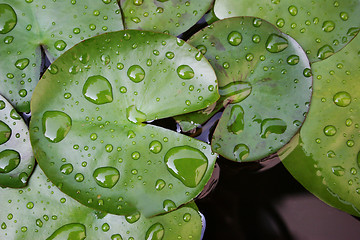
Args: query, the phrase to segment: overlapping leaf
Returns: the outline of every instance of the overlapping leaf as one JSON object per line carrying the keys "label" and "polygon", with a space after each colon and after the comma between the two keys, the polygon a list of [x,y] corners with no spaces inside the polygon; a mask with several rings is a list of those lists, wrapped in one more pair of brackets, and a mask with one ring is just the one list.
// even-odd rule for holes
{"label": "overlapping leaf", "polygon": [[31,96],[40,76],[41,64],[41,45],[46,52],[49,59],[53,60],[65,51],[82,40],[101,33],[123,29],[121,19],[120,10],[115,0],[86,0],[80,1],[72,0],[62,1],[40,0],[26,0],[22,1],[4,0],[0,0],[0,55],[2,56],[0,62],[0,93],[8,99],[19,112],[29,112]]}
{"label": "overlapping leaf", "polygon": [[315,1],[309,0],[296,1],[286,0],[271,0],[266,1],[258,0],[215,0],[214,11],[217,17],[221,19],[229,17],[240,16],[253,16],[262,18],[277,26],[280,30],[294,38],[304,49],[308,55],[311,62],[313,62],[325,59],[341,49],[352,40],[360,28],[360,19],[358,15],[360,8],[359,0],[338,0],[334,1],[322,0]]}
{"label": "overlapping leaf", "polygon": [[214,133],[212,143],[213,150],[226,158],[236,161],[252,161],[261,159],[275,152],[288,142],[295,134],[301,125],[308,110],[311,94],[312,80],[307,57],[301,48],[293,39],[277,30],[274,26],[263,20],[251,17],[237,17],[218,21],[194,35],[188,42],[200,49],[216,71],[219,83],[220,101],[206,109],[199,112],[176,117],[182,127],[187,130],[206,121],[214,114],[225,107],[224,112]]}
{"label": "overlapping leaf", "polygon": [[189,201],[199,194],[211,175],[216,157],[207,144],[163,128],[144,124],[143,122],[197,110],[207,107],[218,99],[215,73],[206,59],[201,56],[197,50],[181,40],[166,34],[132,30],[128,30],[102,35],[82,42],[55,61],[39,82],[32,100],[31,139],[38,162],[46,174],[62,191],[88,206],[116,214],[131,214],[138,210],[146,216],[152,215],[167,211]]}
{"label": "overlapping leaf", "polygon": [[19,188],[26,185],[29,177],[33,170],[35,161],[30,142],[28,128],[27,126],[21,117],[6,99],[0,95],[0,187],[6,187]]}
{"label": "overlapping leaf", "polygon": [[200,239],[202,225],[199,213],[190,205],[181,208],[165,215],[155,217],[148,219],[143,216],[139,215],[135,217],[128,217],[113,215],[95,211],[80,204],[64,194],[51,184],[38,166],[31,179],[28,187],[22,190],[8,189],[0,189],[0,202],[2,206],[0,213],[0,239],[70,239],[74,240],[87,239],[110,239],[114,240],[127,239],[152,239],[156,240],[167,239]]}
{"label": "overlapping leaf", "polygon": [[360,135],[359,127],[360,113],[358,101],[360,97],[359,90],[359,79],[360,71],[359,64],[360,38],[356,37],[347,47],[329,59],[313,64],[314,78],[314,94],[310,111],[298,137],[294,139],[293,143],[281,151],[280,156],[291,174],[310,191],[329,204],[355,215],[360,216],[360,185],[359,181],[360,165],[360,155],[359,151]]}
{"label": "overlapping leaf", "polygon": [[120,0],[120,4],[124,14],[125,26],[128,29],[137,29],[161,32],[166,32],[176,36],[184,32],[194,25],[211,7],[213,0],[192,1],[180,0],[154,0],[150,1],[138,0]]}

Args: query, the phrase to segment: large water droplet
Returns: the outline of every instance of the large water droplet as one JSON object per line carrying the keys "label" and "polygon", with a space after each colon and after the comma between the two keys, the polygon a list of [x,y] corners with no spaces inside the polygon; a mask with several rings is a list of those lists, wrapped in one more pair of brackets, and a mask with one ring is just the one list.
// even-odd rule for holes
{"label": "large water droplet", "polygon": [[247,98],[250,94],[252,90],[252,86],[249,83],[241,81],[236,81],[228,84],[222,87],[219,87],[219,93],[222,97],[227,99],[223,100],[227,102],[225,103],[237,103],[242,101]]}
{"label": "large water droplet", "polygon": [[149,146],[149,150],[153,153],[157,154],[158,153],[162,150],[162,146],[161,142],[160,142],[156,140],[155,140],[151,142]]}
{"label": "large water droplet", "polygon": [[323,129],[325,135],[328,136],[333,136],[335,135],[337,131],[335,127],[336,126],[330,125],[329,125],[325,127],[324,130]]}
{"label": "large water droplet", "polygon": [[208,164],[208,160],[206,156],[199,150],[195,148],[188,146],[181,146],[175,147],[170,149],[165,155],[164,160],[170,173],[175,177],[179,179],[185,186],[190,187],[195,187],[199,184],[203,177],[207,169]]}
{"label": "large water droplet", "polygon": [[66,163],[68,164],[63,164],[60,168],[60,172],[66,175],[68,175],[73,172],[73,165],[70,163]]}
{"label": "large water droplet", "polygon": [[342,91],[337,93],[336,93],[333,98],[334,103],[338,106],[343,107],[344,107],[348,106],[351,102],[351,96],[348,92]]}
{"label": "large water droplet", "polygon": [[282,120],[277,118],[267,118],[269,119],[264,119],[261,123],[261,137],[263,138],[267,138],[271,133],[276,134],[282,134],[286,131],[287,127],[286,123]]}
{"label": "large water droplet", "polygon": [[242,37],[241,33],[240,33],[236,31],[232,31],[228,36],[227,39],[230,45],[235,46],[236,46],[240,45],[242,41]]}
{"label": "large water droplet", "polygon": [[102,168],[98,168],[94,171],[93,176],[97,184],[102,187],[107,188],[111,188],[115,186],[118,181],[120,177],[120,173],[119,172],[116,168],[112,167],[100,167]]}
{"label": "large water droplet", "polygon": [[345,169],[343,167],[339,166],[333,166],[331,169],[333,174],[337,176],[343,176],[345,172]]}
{"label": "large water droplet", "polygon": [[318,58],[322,60],[323,60],[329,57],[334,54],[334,50],[331,46],[327,45],[325,45],[320,48],[319,49],[317,55]]}
{"label": "large water droplet", "polygon": [[164,227],[159,223],[155,223],[148,229],[146,233],[145,240],[162,240],[165,232]]}
{"label": "large water droplet", "polygon": [[57,143],[63,140],[66,136],[70,130],[72,126],[72,119],[66,113],[58,111],[48,111],[43,114],[42,120],[43,132],[43,133],[46,138],[50,141],[56,143]]}
{"label": "large water droplet", "polygon": [[14,10],[10,5],[6,4],[0,4],[0,34],[5,34],[9,32],[16,26],[17,22],[17,16]]}
{"label": "large water droplet", "polygon": [[85,98],[89,101],[97,105],[109,103],[113,101],[113,98],[112,87],[109,81],[104,77],[99,75],[95,75],[88,78],[84,84],[82,92]]}
{"label": "large water droplet", "polygon": [[20,59],[16,61],[15,65],[19,70],[23,70],[24,69],[28,66],[30,61],[29,60],[28,58],[22,58],[24,59]]}
{"label": "large water droplet", "polygon": [[62,40],[59,40],[55,42],[54,45],[55,49],[57,49],[59,51],[63,51],[66,47],[67,46],[66,42]]}
{"label": "large water droplet", "polygon": [[177,73],[180,78],[186,80],[192,79],[194,76],[194,72],[192,68],[190,66],[186,65],[182,65],[177,68]]}
{"label": "large water droplet", "polygon": [[60,240],[65,239],[78,240],[82,240],[86,238],[86,228],[83,224],[77,223],[69,223],[71,224],[67,224],[57,229],[51,236],[46,239],[49,240]]}
{"label": "large water droplet", "polygon": [[176,204],[171,200],[168,199],[163,202],[163,206],[164,210],[168,212],[169,211],[175,210],[176,208]]}
{"label": "large water droplet", "polygon": [[20,162],[20,155],[17,151],[8,149],[1,152],[0,153],[0,173],[8,173],[15,169],[19,164]]}
{"label": "large water droplet", "polygon": [[9,140],[11,136],[12,131],[10,127],[7,124],[0,120],[0,145],[3,144]]}
{"label": "large water droplet", "polygon": [[268,38],[266,44],[266,48],[269,52],[273,53],[277,53],[282,51],[288,47],[288,40],[283,37],[276,34],[271,34]]}
{"label": "large water droplet", "polygon": [[130,80],[136,83],[142,82],[145,77],[145,72],[143,68],[141,66],[137,65],[133,65],[128,69],[127,74]]}
{"label": "large water droplet", "polygon": [[125,219],[127,222],[132,224],[133,223],[137,222],[140,218],[141,216],[140,212],[135,212],[134,214],[126,216]]}
{"label": "large water droplet", "polygon": [[324,21],[323,25],[322,26],[322,30],[326,32],[330,32],[334,30],[335,28],[335,23],[332,21]]}
{"label": "large water droplet", "polygon": [[146,119],[146,114],[140,111],[133,105],[131,105],[126,109],[126,113],[127,119],[131,122],[136,124],[144,122]]}
{"label": "large water droplet", "polygon": [[244,112],[243,108],[239,105],[234,105],[231,109],[230,117],[228,121],[227,126],[228,131],[234,134],[238,134],[242,132],[244,128]]}
{"label": "large water droplet", "polygon": [[115,234],[111,236],[111,240],[123,240],[122,236],[119,234]]}
{"label": "large water droplet", "polygon": [[248,146],[244,144],[239,144],[234,147],[233,153],[236,160],[236,161],[241,162],[245,160],[249,155],[250,151]]}

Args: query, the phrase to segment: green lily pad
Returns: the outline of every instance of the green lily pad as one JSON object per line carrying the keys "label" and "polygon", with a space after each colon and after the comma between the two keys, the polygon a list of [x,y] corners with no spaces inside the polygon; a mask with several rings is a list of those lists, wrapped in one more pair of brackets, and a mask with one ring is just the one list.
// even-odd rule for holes
{"label": "green lily pad", "polygon": [[360,19],[358,15],[360,8],[359,0],[345,0],[329,1],[325,0],[315,1],[308,0],[298,1],[270,0],[272,1],[250,0],[216,0],[214,7],[214,11],[216,15],[220,19],[237,16],[253,16],[262,18],[277,26],[282,31],[295,39],[305,50],[311,62],[323,60],[340,50],[351,41],[360,29]]}
{"label": "green lily pad", "polygon": [[2,206],[0,213],[0,238],[13,240],[22,239],[68,239],[76,240],[85,239],[110,239],[114,240],[127,239],[153,239],[157,240],[166,239],[200,239],[202,226],[201,217],[193,204],[187,205],[167,214],[148,219],[141,215],[132,218],[123,216],[113,215],[95,211],[80,204],[57,189],[46,177],[39,167],[37,167],[31,179],[28,187],[22,190],[8,189],[0,189],[0,202]]}
{"label": "green lily pad", "polygon": [[59,56],[65,51],[84,39],[109,31],[119,30],[123,29],[120,10],[115,0],[91,1],[93,0],[79,1],[74,0],[60,1],[32,0],[21,1],[3,0],[0,3],[0,54],[2,57],[0,61],[0,94],[6,97],[19,112],[29,112],[31,96],[40,76],[42,52],[42,47],[48,58],[52,61]]}
{"label": "green lily pad", "polygon": [[[45,73],[35,90],[31,105],[32,115],[30,126],[32,144],[39,164],[49,178],[53,182],[64,192],[90,207],[114,214],[131,214],[138,211],[147,216],[165,212],[189,201],[199,194],[211,175],[216,157],[207,144],[169,130],[144,123],[152,120],[169,117],[207,107],[218,99],[218,94],[214,89],[216,85],[216,76],[211,66],[205,58],[199,58],[199,52],[193,47],[181,40],[166,34],[134,30],[127,30],[103,35],[84,41],[64,54],[50,66],[59,70],[55,74],[50,70]],[[69,69],[77,69],[75,74],[69,73]]]}
{"label": "green lily pad", "polygon": [[4,97],[0,95],[0,187],[8,187],[17,188],[24,187],[27,183],[29,177],[33,170],[35,164],[35,160],[30,142],[28,127],[22,119],[21,117],[11,105]]}
{"label": "green lily pad", "polygon": [[359,76],[360,72],[359,65],[360,38],[356,37],[353,41],[340,52],[326,60],[313,64],[314,78],[314,93],[310,111],[298,137],[294,141],[290,147],[285,148],[279,153],[284,164],[291,174],[310,191],[327,203],[355,215],[360,217],[360,184],[359,180],[360,168],[360,159],[359,146],[360,142],[359,127],[360,114],[358,103],[360,98],[359,89]]}
{"label": "green lily pad", "polygon": [[178,0],[155,0],[151,1],[137,0],[120,0],[120,5],[123,11],[125,28],[129,29],[150,30],[148,31],[166,32],[176,36],[184,32],[194,25],[212,6],[213,0],[192,1]]}
{"label": "green lily pad", "polygon": [[188,42],[200,49],[213,66],[217,75],[219,83],[219,92],[221,97],[217,104],[199,112],[177,117],[177,121],[188,129],[193,125],[201,124],[224,107],[226,107],[213,135],[212,146],[213,150],[228,159],[235,161],[252,161],[259,160],[275,152],[287,143],[298,130],[308,110],[311,94],[312,80],[307,57],[301,48],[293,39],[277,30],[274,26],[263,20],[251,17],[237,17],[218,21],[197,33]]}

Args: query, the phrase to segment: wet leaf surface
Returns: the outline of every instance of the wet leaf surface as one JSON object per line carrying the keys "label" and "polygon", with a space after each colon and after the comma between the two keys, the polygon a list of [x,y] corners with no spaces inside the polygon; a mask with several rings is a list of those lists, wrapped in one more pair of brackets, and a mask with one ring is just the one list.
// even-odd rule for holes
{"label": "wet leaf surface", "polygon": [[2,57],[0,61],[0,93],[8,99],[15,107],[20,112],[29,112],[31,96],[40,76],[42,53],[41,46],[43,47],[48,58],[52,61],[77,43],[87,38],[109,31],[119,30],[123,29],[120,10],[115,0],[105,1],[78,1],[74,0],[62,1],[29,0],[23,1],[1,0],[0,3],[0,54]]}
{"label": "wet leaf surface", "polygon": [[166,32],[176,36],[184,32],[194,25],[211,7],[213,0],[192,1],[176,0],[155,0],[151,1],[137,0],[120,0],[120,4],[124,15],[125,25],[126,29],[136,29],[160,32]]}
{"label": "wet leaf surface", "polygon": [[35,161],[30,141],[28,128],[27,126],[21,117],[6,99],[0,95],[0,187],[6,187],[17,188],[24,187],[27,183],[29,177],[33,170],[35,163]]}
{"label": "wet leaf surface", "polygon": [[195,34],[188,42],[197,47],[211,63],[218,77],[220,98],[216,104],[198,112],[176,117],[185,131],[191,129],[191,126],[202,124],[225,106],[224,112],[215,130],[212,141],[213,150],[228,159],[235,161],[252,161],[259,160],[275,152],[283,146],[293,137],[300,127],[308,110],[311,97],[312,80],[309,63],[306,55],[301,48],[293,39],[282,33],[269,23],[260,19],[251,17],[239,17],[221,20]]}
{"label": "wet leaf surface", "polygon": [[312,1],[308,0],[302,1],[286,1],[274,0],[268,1],[254,0],[216,0],[214,7],[215,15],[220,19],[237,16],[253,16],[262,18],[277,26],[280,30],[294,38],[305,50],[311,62],[322,60],[327,58],[341,49],[352,40],[360,29],[360,19],[357,14],[360,10],[359,0],[345,0],[329,1],[325,0],[317,1]]}
{"label": "wet leaf surface", "polygon": [[0,189],[0,200],[2,207],[0,214],[0,239],[7,239],[70,239],[76,240],[85,239],[110,239],[114,240],[127,239],[153,239],[157,240],[166,239],[200,239],[202,225],[201,218],[194,203],[187,205],[167,214],[147,219],[142,215],[138,215],[130,217],[119,216],[93,210],[82,205],[63,193],[47,179],[45,175],[39,167],[37,167],[30,181],[29,186],[21,190],[11,189]]}
{"label": "wet leaf surface", "polygon": [[356,37],[353,41],[340,52],[326,60],[313,64],[314,78],[314,95],[308,116],[298,136],[293,140],[291,145],[286,147],[280,152],[283,162],[292,175],[311,192],[329,204],[360,217],[359,205],[360,191],[359,174],[360,170],[359,137],[359,124],[360,114],[358,105],[359,97],[359,85],[358,81],[360,72],[359,63],[360,38]]}
{"label": "wet leaf surface", "polygon": [[[166,34],[132,30],[127,30],[103,35],[84,41],[57,59],[39,82],[32,100],[31,139],[38,162],[45,173],[61,190],[89,207],[116,214],[131,214],[139,210],[146,217],[173,209],[189,201],[199,194],[210,177],[214,166],[216,155],[212,153],[210,146],[202,142],[163,128],[145,124],[145,122],[201,109],[208,106],[217,100],[219,96],[216,90],[216,76],[211,66],[205,58],[196,58],[198,51],[183,41]],[[53,68],[59,69],[56,73],[52,72]]]}

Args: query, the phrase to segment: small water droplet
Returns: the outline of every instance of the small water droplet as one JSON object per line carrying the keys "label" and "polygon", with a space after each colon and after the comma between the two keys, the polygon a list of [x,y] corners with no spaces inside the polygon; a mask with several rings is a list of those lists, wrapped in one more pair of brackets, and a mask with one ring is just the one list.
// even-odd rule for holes
{"label": "small water droplet", "polygon": [[67,224],[57,229],[50,237],[46,238],[48,240],[67,239],[78,240],[82,240],[86,238],[86,228],[83,224],[77,223],[69,223],[71,224]]}
{"label": "small water droplet", "polygon": [[82,92],[85,98],[89,101],[95,104],[99,105],[109,103],[113,101],[113,98],[112,87],[110,83],[105,77],[99,75],[95,75],[90,77],[89,77],[84,84]]}
{"label": "small water droplet", "polygon": [[73,165],[70,163],[66,163],[68,164],[63,164],[60,168],[60,172],[66,175],[68,175],[72,173],[73,171]]}
{"label": "small water droplet", "polygon": [[340,13],[340,17],[343,21],[347,21],[348,19],[349,18],[347,13],[346,12],[342,12]]}
{"label": "small water droplet", "polygon": [[58,111],[48,111],[43,114],[42,120],[43,132],[44,135],[50,142],[57,143],[63,140],[69,132],[72,126],[72,119],[66,113]]}
{"label": "small water droplet", "polygon": [[163,189],[166,185],[165,181],[162,179],[158,179],[155,184],[155,189],[159,191]]}
{"label": "small water droplet", "polygon": [[67,46],[66,42],[62,40],[59,40],[54,43],[54,47],[59,51],[63,51],[66,47]]}
{"label": "small water droplet", "polygon": [[153,153],[157,154],[158,153],[162,150],[162,145],[160,141],[155,140],[153,141],[149,144],[149,150]]}
{"label": "small water droplet", "polygon": [[108,223],[104,223],[101,228],[103,232],[106,232],[110,230],[110,227]]}
{"label": "small water droplet", "polygon": [[110,188],[114,187],[117,183],[120,177],[120,173],[119,172],[116,168],[112,167],[100,167],[102,168],[98,168],[94,171],[93,176],[95,180],[98,185],[104,188]]}
{"label": "small water droplet", "polygon": [[166,199],[168,200],[164,200],[163,204],[163,208],[166,212],[171,211],[176,209],[176,205],[172,200]]}
{"label": "small water droplet", "polygon": [[28,66],[30,61],[29,60],[28,58],[25,58],[17,60],[15,64],[16,68],[20,69],[18,70],[22,70],[24,69]]}
{"label": "small water droplet", "polygon": [[170,149],[165,155],[164,160],[168,169],[171,174],[182,182],[185,186],[190,187],[195,187],[199,184],[203,177],[207,169],[208,164],[208,160],[206,156],[199,150],[195,148],[188,146],[179,146]]}
{"label": "small water droplet", "polygon": [[329,57],[334,54],[334,49],[330,46],[326,44],[327,45],[322,46],[318,51],[317,56],[319,59],[323,60]]}
{"label": "small water droplet", "polygon": [[128,120],[133,123],[138,124],[144,122],[146,119],[146,114],[137,109],[133,104],[126,109],[126,115]]}
{"label": "small water droplet", "polygon": [[78,182],[80,182],[84,181],[84,175],[80,173],[77,173],[75,176],[75,180]]}
{"label": "small water droplet", "polygon": [[185,222],[189,222],[191,219],[191,214],[190,213],[186,213],[183,215],[183,219]]}
{"label": "small water droplet", "polygon": [[21,159],[20,154],[16,151],[7,149],[1,152],[0,153],[0,173],[8,173],[15,169],[19,164]]}
{"label": "small water droplet", "polygon": [[28,202],[26,206],[28,209],[32,209],[34,207],[34,203],[32,202]]}
{"label": "small water droplet", "polygon": [[111,236],[111,240],[123,240],[122,236],[119,234],[115,234]]}
{"label": "small water droplet", "polygon": [[342,91],[337,93],[336,93],[333,98],[334,103],[338,106],[343,107],[344,107],[348,106],[351,102],[351,96],[348,92]]}
{"label": "small water droplet", "polygon": [[241,33],[240,33],[236,31],[231,31],[233,32],[230,32],[227,38],[230,45],[235,46],[236,46],[240,45],[242,41],[242,37]]}
{"label": "small water droplet", "polygon": [[5,123],[4,122],[0,120],[0,145],[4,144],[5,143],[10,139],[12,132],[11,128]]}
{"label": "small water droplet", "polygon": [[333,136],[335,135],[337,131],[335,127],[336,126],[330,125],[329,125],[325,127],[324,130],[324,134],[327,136]]}
{"label": "small water droplet", "polygon": [[236,160],[236,161],[241,162],[245,160],[249,155],[250,151],[248,146],[244,144],[239,144],[234,147],[233,153]]}
{"label": "small water droplet", "polygon": [[287,59],[287,63],[290,65],[295,65],[299,63],[299,56],[297,55],[290,55]]}
{"label": "small water droplet", "polygon": [[291,6],[290,5],[288,9],[289,13],[293,16],[296,16],[298,12],[298,10],[296,6],[292,5]]}
{"label": "small water droplet", "polygon": [[288,40],[283,37],[276,34],[271,34],[268,38],[266,44],[266,48],[269,52],[273,53],[277,53],[282,51],[286,49],[288,46]]}
{"label": "small water droplet", "polygon": [[335,23],[332,21],[324,21],[322,26],[322,30],[325,32],[330,32],[334,30],[335,28]]}
{"label": "small water droplet", "polygon": [[0,34],[4,34],[8,33],[16,26],[17,22],[17,17],[16,13],[12,7],[10,5],[6,4],[0,4]]}
{"label": "small water droplet", "polygon": [[163,225],[159,223],[155,223],[148,229],[146,233],[145,240],[162,240],[165,232]]}
{"label": "small water droplet", "polygon": [[10,117],[15,120],[20,120],[21,118],[21,117],[17,112],[15,109],[12,109],[10,112]]}
{"label": "small water droplet", "polygon": [[141,215],[140,212],[135,212],[134,214],[126,216],[125,218],[127,222],[131,224],[136,222],[140,219]]}
{"label": "small water droplet", "polygon": [[194,76],[194,72],[192,68],[190,66],[186,65],[182,65],[177,68],[177,73],[180,78],[186,80],[192,79]]}

